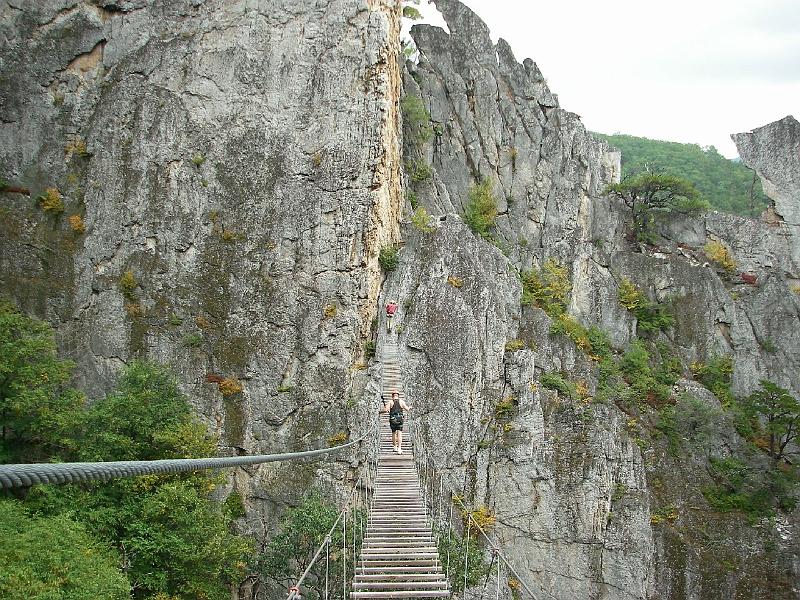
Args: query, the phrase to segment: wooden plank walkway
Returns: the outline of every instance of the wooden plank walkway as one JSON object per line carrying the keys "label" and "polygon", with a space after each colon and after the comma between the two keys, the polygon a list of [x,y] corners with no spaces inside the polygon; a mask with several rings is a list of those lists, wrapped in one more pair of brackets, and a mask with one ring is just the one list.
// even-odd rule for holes
{"label": "wooden plank walkway", "polygon": [[[406,426],[401,454],[394,453],[387,416],[384,412],[381,416],[381,430],[376,483],[372,506],[350,597],[354,599],[433,598],[450,598],[450,593],[431,528],[428,522],[414,461],[413,450]],[[395,389],[404,400],[396,343],[392,340],[384,344],[382,350],[382,398],[387,399]]]}

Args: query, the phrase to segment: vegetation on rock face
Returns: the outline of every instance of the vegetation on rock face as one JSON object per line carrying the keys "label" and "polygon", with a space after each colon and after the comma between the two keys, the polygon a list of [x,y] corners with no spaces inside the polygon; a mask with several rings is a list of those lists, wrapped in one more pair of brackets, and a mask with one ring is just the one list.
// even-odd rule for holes
{"label": "vegetation on rock face", "polygon": [[[220,482],[217,475],[201,474],[159,475],[76,485],[33,486],[24,500],[4,501],[2,524],[11,523],[0,541],[16,552],[0,552],[0,589],[10,581],[5,576],[26,577],[27,588],[43,590],[31,598],[118,598],[130,587],[133,598],[178,597],[193,600],[222,600],[230,597],[230,587],[240,579],[251,551],[250,542],[229,532],[230,517],[221,505],[210,500],[207,494]],[[202,424],[193,417],[171,374],[165,368],[137,361],[126,368],[115,391],[87,407],[80,393],[68,387],[70,365],[57,357],[51,328],[4,303],[0,307],[0,390],[2,405],[2,460],[80,461],[146,460],[213,456],[217,446]],[[31,544],[37,540],[43,545],[37,551]]]}
{"label": "vegetation on rock face", "polygon": [[713,437],[716,430],[717,421],[721,416],[720,411],[689,393],[683,393],[678,398],[675,404],[668,404],[660,410],[655,427],[666,436],[670,452],[677,457],[685,443],[697,448],[703,448]]}
{"label": "vegetation on rock face", "polygon": [[86,229],[84,221],[80,215],[75,214],[68,217],[69,224],[72,231],[79,235],[85,233]]}
{"label": "vegetation on rock face", "polygon": [[539,381],[543,387],[550,389],[567,398],[573,399],[577,398],[576,385],[566,379],[560,373],[544,373],[539,377]]}
{"label": "vegetation on rock face", "polygon": [[704,247],[704,252],[707,258],[729,273],[735,272],[737,265],[728,248],[720,242],[715,240],[710,240]]}
{"label": "vegetation on rock face", "polygon": [[427,181],[432,177],[433,171],[431,166],[426,163],[423,159],[415,159],[417,160],[412,160],[406,163],[406,169],[412,181],[416,183]]}
{"label": "vegetation on rock face", "polygon": [[384,271],[389,272],[394,271],[397,267],[399,263],[399,246],[391,245],[380,249],[378,261],[381,267]]}
{"label": "vegetation on rock face", "polygon": [[708,204],[700,198],[699,193],[690,182],[678,176],[646,172],[628,178],[620,182],[606,187],[604,194],[618,198],[630,209],[632,221],[633,235],[637,241],[651,243],[655,240],[653,229],[654,212],[676,212],[692,215],[708,209]]}
{"label": "vegetation on rock face", "polygon": [[760,182],[754,172],[739,162],[730,160],[719,154],[713,146],[704,148],[697,145],[653,140],[626,135],[609,135],[595,134],[622,151],[622,177],[633,176],[645,170],[656,171],[685,178],[692,183],[715,210],[750,216],[758,216],[770,203],[764,194]]}
{"label": "vegetation on rock face", "polygon": [[56,188],[50,187],[43,194],[38,197],[38,201],[42,209],[47,212],[58,214],[64,211],[65,208],[60,191]]}
{"label": "vegetation on rock face", "polygon": [[408,94],[404,96],[401,101],[400,106],[403,117],[403,121],[407,132],[407,139],[414,147],[419,148],[430,140],[433,134],[433,130],[430,120],[430,115],[423,103],[422,99],[417,96]]}
{"label": "vegetation on rock face", "polygon": [[132,271],[127,271],[119,278],[118,286],[125,299],[131,301],[135,300],[135,290],[138,284]]}
{"label": "vegetation on rock face", "polygon": [[492,190],[492,184],[490,179],[484,178],[480,183],[471,187],[469,193],[469,200],[465,208],[464,221],[475,234],[487,239],[498,215],[497,201]]}
{"label": "vegetation on rock face", "polygon": [[76,138],[69,141],[65,146],[65,154],[68,158],[74,155],[81,157],[85,157],[89,155],[87,147],[86,141],[81,138]]}
{"label": "vegetation on rock face", "polygon": [[555,318],[564,313],[566,309],[569,294],[572,288],[569,278],[567,267],[558,263],[554,258],[548,258],[544,263],[541,269],[535,269],[521,272],[523,291],[521,305],[532,305],[543,309],[551,318]]}
{"label": "vegetation on rock face", "polygon": [[619,284],[618,297],[620,304],[635,315],[637,319],[637,328],[643,332],[650,332],[667,329],[673,325],[674,319],[665,306],[661,304],[653,302],[627,278],[623,278]]}
{"label": "vegetation on rock face", "polygon": [[460,288],[462,287],[464,282],[463,279],[452,275],[450,275],[447,279],[447,283],[452,286],[456,288]]}
{"label": "vegetation on rock face", "polygon": [[[336,520],[338,512],[335,506],[327,502],[318,493],[312,493],[303,497],[299,505],[288,509],[282,519],[278,532],[269,542],[258,560],[258,569],[262,577],[287,588],[295,582],[298,574],[304,571],[311,561],[316,550],[324,540]],[[353,539],[348,535],[348,549],[347,554],[342,552],[342,530],[338,526],[331,536],[330,552],[328,556],[330,577],[329,582],[330,590],[342,589],[342,561],[346,560],[352,563],[352,552],[357,556],[360,551],[361,540],[360,536],[356,536],[356,549],[351,548]],[[324,597],[326,560],[320,560],[312,567],[306,584],[314,590],[320,598]],[[356,514],[357,520],[364,515]],[[352,570],[347,574],[352,578]],[[350,530],[348,522],[348,534]]]}
{"label": "vegetation on rock face", "polygon": [[403,6],[403,17],[405,17],[414,20],[418,20],[422,18],[420,11],[416,8],[412,6]]}
{"label": "vegetation on rock face", "polygon": [[223,396],[229,396],[237,394],[243,392],[243,387],[241,383],[238,379],[232,378],[224,378],[218,383],[218,387],[220,392]]}
{"label": "vegetation on rock face", "polygon": [[694,362],[691,366],[691,370],[696,380],[700,382],[716,396],[724,406],[730,405],[733,400],[733,395],[730,388],[733,369],[732,357],[726,355],[712,358],[708,363]]}
{"label": "vegetation on rock face", "polygon": [[424,207],[421,206],[416,208],[411,218],[412,225],[418,230],[424,233],[430,233],[435,231],[436,227],[430,224],[431,217]]}
{"label": "vegetation on rock face", "polygon": [[506,352],[513,352],[521,350],[525,348],[525,344],[522,340],[518,339],[515,339],[507,341],[504,348]]}
{"label": "vegetation on rock face", "polygon": [[323,319],[330,319],[335,318],[338,312],[338,306],[334,303],[327,303],[323,308]]}

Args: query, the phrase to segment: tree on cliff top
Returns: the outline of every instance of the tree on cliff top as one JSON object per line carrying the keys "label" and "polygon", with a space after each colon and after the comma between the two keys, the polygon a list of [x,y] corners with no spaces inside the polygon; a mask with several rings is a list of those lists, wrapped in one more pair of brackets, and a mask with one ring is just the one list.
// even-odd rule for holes
{"label": "tree on cliff top", "polygon": [[652,243],[654,239],[653,222],[655,212],[676,212],[689,215],[699,214],[709,208],[708,202],[700,198],[699,193],[690,182],[682,178],[667,174],[645,172],[632,177],[628,177],[621,182],[607,186],[603,193],[621,199],[631,212],[634,239],[638,241]]}

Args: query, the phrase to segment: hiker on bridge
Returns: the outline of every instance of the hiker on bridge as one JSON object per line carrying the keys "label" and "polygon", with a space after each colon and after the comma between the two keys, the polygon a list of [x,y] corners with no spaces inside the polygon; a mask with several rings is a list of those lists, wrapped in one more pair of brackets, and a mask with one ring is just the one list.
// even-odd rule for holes
{"label": "hiker on bridge", "polygon": [[389,412],[389,423],[392,434],[392,439],[394,450],[397,454],[402,454],[402,438],[404,418],[403,410],[411,410],[411,406],[407,405],[399,396],[398,390],[393,390],[391,394],[391,399],[385,402],[384,406],[381,412]]}
{"label": "hiker on bridge", "polygon": [[392,325],[392,321],[393,317],[396,312],[398,307],[397,303],[391,300],[386,304],[387,326],[387,333],[391,333]]}

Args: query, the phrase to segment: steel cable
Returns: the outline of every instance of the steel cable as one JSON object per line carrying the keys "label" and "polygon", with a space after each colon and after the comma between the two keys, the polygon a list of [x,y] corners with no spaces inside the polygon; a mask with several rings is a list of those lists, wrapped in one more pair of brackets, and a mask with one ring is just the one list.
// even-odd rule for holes
{"label": "steel cable", "polygon": [[96,480],[107,481],[114,478],[158,474],[176,473],[210,469],[237,467],[281,461],[303,459],[339,451],[359,443],[371,435],[372,431],[361,437],[348,443],[328,448],[278,454],[229,457],[215,457],[191,459],[169,459],[142,461],[87,462],[65,463],[39,463],[0,465],[0,489],[5,489],[43,484],[58,484],[84,482]]}

